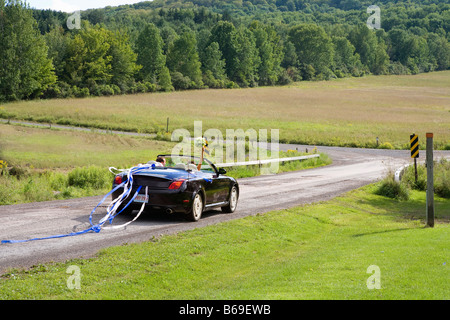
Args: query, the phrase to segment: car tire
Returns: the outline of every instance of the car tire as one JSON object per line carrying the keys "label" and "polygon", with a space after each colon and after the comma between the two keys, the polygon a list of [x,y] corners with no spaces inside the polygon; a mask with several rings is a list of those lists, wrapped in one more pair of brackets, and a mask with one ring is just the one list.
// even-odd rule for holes
{"label": "car tire", "polygon": [[239,195],[239,193],[237,188],[235,185],[231,188],[230,193],[228,205],[221,208],[222,212],[227,213],[233,213],[236,209],[238,201]]}
{"label": "car tire", "polygon": [[203,199],[200,193],[196,193],[192,201],[191,207],[189,212],[187,215],[188,220],[196,222],[197,221],[201,218],[204,206],[203,205]]}

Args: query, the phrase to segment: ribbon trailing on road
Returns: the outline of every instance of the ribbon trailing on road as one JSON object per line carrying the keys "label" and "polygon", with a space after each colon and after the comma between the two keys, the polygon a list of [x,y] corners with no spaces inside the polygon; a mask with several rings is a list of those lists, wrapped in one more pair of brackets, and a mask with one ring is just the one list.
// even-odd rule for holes
{"label": "ribbon trailing on road", "polygon": [[[114,174],[113,170],[121,172],[128,171],[127,176],[127,180],[118,185],[107,194],[103,198],[91,212],[89,218],[90,227],[84,230],[70,233],[22,240],[2,240],[0,244],[8,244],[28,242],[32,241],[52,239],[76,236],[92,232],[98,233],[102,230],[114,230],[126,227],[127,226],[138,219],[145,207],[145,203],[143,203],[137,215],[133,220],[118,226],[103,227],[108,220],[111,225],[114,219],[114,218],[126,209],[135,199],[141,190],[142,186],[139,187],[131,198],[132,189],[134,180],[133,176],[145,170],[154,169],[156,165],[152,164],[153,165],[140,165],[129,169],[117,169],[112,167],[108,169]],[[96,224],[93,223],[93,216],[98,207],[104,203],[106,199],[116,191],[123,187],[124,190],[121,195],[112,201],[107,208],[107,214]],[[145,196],[148,197],[148,187],[145,188]],[[117,210],[122,206],[121,211]],[[127,199],[130,199],[127,203]]]}

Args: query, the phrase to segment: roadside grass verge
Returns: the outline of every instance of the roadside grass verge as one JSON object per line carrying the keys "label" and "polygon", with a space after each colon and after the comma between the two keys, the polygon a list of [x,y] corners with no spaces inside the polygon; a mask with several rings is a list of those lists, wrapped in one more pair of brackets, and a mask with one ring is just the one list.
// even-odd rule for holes
{"label": "roadside grass verge", "polygon": [[[415,173],[414,166],[407,166],[400,182],[395,181],[393,172],[389,172],[381,182],[377,190],[377,194],[400,200],[409,200],[410,189],[415,190],[426,191],[427,183],[427,170],[425,164],[420,164],[417,166],[418,178],[416,182],[415,177]],[[434,162],[434,190],[435,194],[443,198],[450,199],[450,160],[443,158]]]}
{"label": "roadside grass verge", "polygon": [[[443,158],[434,162],[434,187],[436,194],[442,197],[446,198],[450,198],[450,160]],[[418,172],[418,178],[416,183],[415,178],[414,167],[410,166],[406,169],[404,174],[402,178],[402,181],[411,188],[417,190],[425,191],[427,183],[427,170],[425,164],[421,164],[417,166]]]}
{"label": "roadside grass verge", "polygon": [[[145,243],[124,245],[101,250],[97,257],[87,260],[77,259],[64,263],[40,265],[27,271],[11,270],[0,279],[0,299],[208,299],[381,299],[385,300],[396,299],[448,299],[450,290],[449,275],[450,199],[436,198],[437,223],[434,228],[424,228],[425,192],[412,190],[409,201],[398,201],[374,194],[379,184],[373,184],[345,194],[330,201],[261,214],[176,234],[163,236]],[[81,274],[81,288],[72,290],[67,288],[67,268],[72,265],[79,266]],[[380,268],[381,289],[368,290],[367,281],[371,274],[366,271],[373,264]]]}
{"label": "roadside grass verge", "polygon": [[435,132],[435,149],[450,149],[450,133],[448,129],[450,122],[449,104],[450,70],[409,76],[372,76],[312,82],[305,81],[282,87],[265,87],[223,90],[195,90],[167,93],[156,93],[76,99],[62,99],[12,102],[0,106],[0,118],[34,121],[95,128],[151,133],[157,133],[160,138],[164,136],[167,118],[169,118],[169,132],[182,127],[193,133],[195,120],[203,121],[203,130],[214,128],[224,132],[228,129],[261,129],[276,128],[280,130],[280,142],[313,145],[322,145],[351,147],[408,149],[409,136],[413,131],[421,137],[427,132]]}

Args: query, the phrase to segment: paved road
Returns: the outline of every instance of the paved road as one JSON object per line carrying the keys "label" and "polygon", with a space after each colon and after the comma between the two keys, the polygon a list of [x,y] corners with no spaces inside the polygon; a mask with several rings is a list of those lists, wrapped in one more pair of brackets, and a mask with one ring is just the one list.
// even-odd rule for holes
{"label": "paved road", "polygon": [[[185,230],[201,227],[272,210],[288,208],[298,205],[330,199],[345,192],[373,182],[381,178],[388,170],[397,168],[409,161],[409,151],[376,150],[329,147],[318,147],[318,150],[328,153],[333,158],[333,164],[325,167],[282,174],[249,178],[239,180],[241,191],[237,212],[230,214],[223,214],[219,211],[212,211],[205,213],[203,218],[197,223],[186,222],[180,215],[143,215],[135,222],[123,230],[90,233],[73,237],[0,245],[0,274],[11,268],[28,267],[42,263],[92,256],[101,248],[128,243],[143,241],[166,234],[171,234]],[[6,206],[0,206],[0,240],[17,240],[63,234],[84,230],[90,226],[88,219],[90,213],[103,197],[90,197],[88,198]],[[114,221],[115,226],[131,220],[129,216],[118,216]],[[283,145],[279,148],[286,150],[298,148],[302,150],[312,147],[296,145]],[[94,216],[94,223],[105,215],[105,208],[100,207]],[[450,151],[436,152],[435,157],[445,156],[450,158]]]}

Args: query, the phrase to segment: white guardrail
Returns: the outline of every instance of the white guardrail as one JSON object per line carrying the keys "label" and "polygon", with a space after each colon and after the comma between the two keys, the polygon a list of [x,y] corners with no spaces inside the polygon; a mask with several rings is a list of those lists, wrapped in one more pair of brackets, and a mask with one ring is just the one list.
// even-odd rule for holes
{"label": "white guardrail", "polygon": [[396,182],[400,182],[404,172],[406,169],[406,168],[410,166],[412,164],[406,164],[396,170],[394,174],[394,179]]}
{"label": "white guardrail", "polygon": [[315,154],[313,155],[304,156],[292,157],[283,158],[271,159],[266,159],[251,161],[240,162],[228,163],[223,163],[215,164],[216,167],[230,167],[239,166],[258,165],[260,166],[268,163],[279,162],[296,161],[309,159],[312,158],[317,158],[321,156],[319,154]]}

